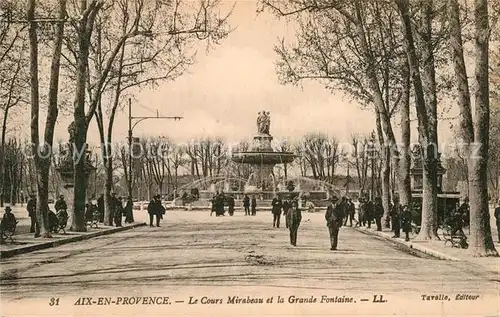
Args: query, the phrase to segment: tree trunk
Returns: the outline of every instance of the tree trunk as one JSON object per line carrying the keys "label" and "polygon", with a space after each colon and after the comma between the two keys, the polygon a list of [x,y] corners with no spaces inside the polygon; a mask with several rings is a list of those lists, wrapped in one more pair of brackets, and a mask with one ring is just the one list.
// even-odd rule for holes
{"label": "tree trunk", "polygon": [[[381,179],[382,203],[385,213],[384,215],[386,220],[386,227],[388,227],[389,212],[390,200],[390,148],[385,142],[381,124],[380,114],[377,110],[376,127],[377,125],[377,133],[380,146],[381,170]],[[371,199],[373,202],[374,198],[372,194]]]}
{"label": "tree trunk", "polygon": [[423,172],[422,219],[421,230],[417,238],[422,240],[439,239],[436,233],[437,229],[436,209],[437,207],[437,195],[435,183],[435,174],[432,169],[434,162],[432,156],[434,145],[429,135],[429,120],[426,106],[423,86],[419,68],[419,62],[417,56],[410,17],[408,0],[395,0],[400,12],[403,24],[406,49],[415,95],[415,103],[418,122],[418,127],[419,139],[421,146],[421,153],[423,164]]}
{"label": "tree trunk", "polygon": [[4,199],[5,179],[5,140],[6,130],[7,120],[9,109],[8,104],[5,109],[2,128],[1,137],[0,158],[0,207],[4,207]]}
{"label": "tree trunk", "polygon": [[37,191],[37,200],[36,217],[38,221],[41,237],[50,237],[48,222],[47,206],[48,200],[48,193],[43,186],[43,178],[44,180],[43,170],[38,170],[41,165],[39,152],[40,148],[39,135],[39,91],[38,68],[38,50],[37,23],[34,22],[35,16],[35,9],[36,5],[35,0],[30,0],[28,4],[28,9],[27,16],[29,23],[30,60],[30,74],[31,96],[31,130],[32,152],[37,171],[36,175]]}
{"label": "tree trunk", "polygon": [[410,149],[411,134],[410,119],[410,77],[407,60],[406,61],[404,67],[403,95],[401,101],[400,116],[402,148],[401,149],[397,172],[398,174],[397,181],[398,179],[398,191],[401,205],[409,205],[411,202],[411,189],[410,168],[411,164]]}
{"label": "tree trunk", "polygon": [[[73,222],[71,228],[72,231],[81,232],[86,232],[85,217],[86,183],[85,159],[87,126],[85,112],[85,96],[86,78],[90,44],[86,29],[87,19],[82,17],[79,22],[77,35],[78,37],[78,48],[76,87],[74,105],[74,151],[73,155],[74,163],[74,201]],[[83,6],[82,10],[86,10]]]}
{"label": "tree trunk", "polygon": [[111,195],[113,180],[113,176],[112,159],[108,159],[106,162],[105,173],[106,171],[106,178],[104,196],[104,204],[105,208],[104,219],[104,225],[112,226],[113,225],[112,214],[112,208],[113,208],[111,200]]}
{"label": "tree trunk", "polygon": [[498,253],[494,245],[491,234],[489,207],[488,202],[488,178],[487,171],[489,140],[490,113],[489,100],[489,35],[488,4],[488,0],[475,0],[474,16],[475,32],[475,78],[477,90],[475,96],[475,143],[479,145],[478,153],[471,153],[469,161],[470,197],[470,233],[469,252],[474,256],[498,256]]}
{"label": "tree trunk", "polygon": [[438,146],[438,141],[437,128],[438,124],[437,115],[437,103],[435,71],[434,54],[433,52],[434,46],[432,42],[432,27],[433,1],[422,1],[422,30],[415,33],[421,35],[421,51],[424,62],[422,66],[423,71],[422,75],[425,102],[426,106],[428,121],[428,141],[426,155],[427,162],[423,167],[428,169],[424,173],[424,192],[429,191],[427,197],[432,200],[426,203],[433,214],[432,218],[433,223],[432,228],[433,232],[431,237],[438,238],[437,231],[437,196],[438,192],[437,187]]}

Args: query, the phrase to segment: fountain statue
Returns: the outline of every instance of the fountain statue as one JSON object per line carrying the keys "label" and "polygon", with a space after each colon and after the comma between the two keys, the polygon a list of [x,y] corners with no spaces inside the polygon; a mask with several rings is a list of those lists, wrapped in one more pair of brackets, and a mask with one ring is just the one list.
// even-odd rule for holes
{"label": "fountain statue", "polygon": [[258,113],[257,122],[257,129],[259,133],[265,134],[269,134],[270,128],[270,112],[263,111]]}
{"label": "fountain statue", "polygon": [[274,173],[274,165],[281,164],[291,163],[296,156],[290,152],[277,152],[273,150],[271,142],[273,138],[270,134],[270,112],[260,111],[257,117],[257,133],[254,137],[254,141],[250,151],[233,152],[232,160],[238,163],[250,164],[252,171],[245,187],[247,191],[251,190],[260,193],[265,192],[272,196],[276,191],[276,179]]}

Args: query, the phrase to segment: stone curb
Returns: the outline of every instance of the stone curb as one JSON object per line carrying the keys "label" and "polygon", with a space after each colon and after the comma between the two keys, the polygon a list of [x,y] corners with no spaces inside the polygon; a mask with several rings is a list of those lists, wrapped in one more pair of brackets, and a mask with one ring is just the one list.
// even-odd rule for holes
{"label": "stone curb", "polygon": [[423,246],[417,243],[408,242],[390,237],[388,234],[378,231],[370,230],[363,228],[353,228],[359,232],[371,235],[375,235],[380,237],[386,240],[394,242],[419,251],[434,257],[442,260],[457,261],[463,261],[457,258],[429,248]]}
{"label": "stone curb", "polygon": [[138,223],[129,226],[119,227],[111,229],[107,229],[100,231],[95,232],[88,234],[84,234],[67,238],[58,239],[53,241],[44,242],[26,246],[4,251],[0,251],[0,259],[8,258],[13,256],[27,253],[40,250],[58,246],[74,242],[90,239],[92,238],[115,233],[128,230],[146,225],[146,223]]}

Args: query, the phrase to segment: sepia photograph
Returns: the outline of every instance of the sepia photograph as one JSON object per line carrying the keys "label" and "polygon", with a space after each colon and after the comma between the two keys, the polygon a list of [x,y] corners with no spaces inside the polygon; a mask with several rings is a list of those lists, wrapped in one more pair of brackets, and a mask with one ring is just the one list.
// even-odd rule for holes
{"label": "sepia photograph", "polygon": [[29,316],[500,316],[500,0],[0,0],[0,317]]}

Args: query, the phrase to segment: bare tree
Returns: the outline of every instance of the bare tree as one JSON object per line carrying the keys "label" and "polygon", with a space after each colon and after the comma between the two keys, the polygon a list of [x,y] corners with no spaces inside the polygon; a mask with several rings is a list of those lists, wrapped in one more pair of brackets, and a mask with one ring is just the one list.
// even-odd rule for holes
{"label": "bare tree", "polygon": [[38,50],[38,24],[35,19],[36,7],[36,1],[28,0],[27,17],[29,24],[30,65],[31,107],[31,133],[32,151],[37,173],[37,218],[40,228],[40,233],[42,237],[47,238],[51,237],[49,228],[48,217],[48,189],[54,131],[58,113],[58,93],[61,52],[64,30],[64,20],[66,17],[66,0],[58,0],[58,22],[54,23],[54,42],[50,72],[50,78],[48,102],[48,108],[43,142],[40,142],[39,133],[39,106],[40,102],[39,91]]}
{"label": "bare tree", "polygon": [[0,20],[0,99],[1,97],[0,108],[3,116],[2,121],[0,151],[0,206],[3,206],[5,195],[4,189],[5,177],[5,149],[7,129],[13,108],[23,103],[22,97],[23,91],[27,89],[27,77],[25,73],[26,53],[26,40],[24,28],[20,28],[11,23],[12,15],[16,9],[13,3],[7,2],[3,4],[8,7],[2,8],[4,13]]}
{"label": "bare tree", "polygon": [[353,163],[356,173],[358,180],[360,191],[362,197],[366,191],[368,184],[368,169],[370,162],[368,147],[369,141],[369,136],[364,136],[352,135],[351,137],[353,149],[352,156]]}
{"label": "bare tree", "polygon": [[498,256],[491,235],[490,218],[488,200],[488,157],[490,124],[489,81],[489,39],[490,31],[489,27],[488,0],[475,0],[473,13],[474,21],[475,84],[476,88],[475,95],[475,113],[473,117],[471,102],[471,96],[465,63],[459,2],[455,0],[450,0],[448,14],[450,26],[450,49],[453,60],[453,64],[457,80],[458,98],[460,110],[460,136],[464,143],[467,157],[470,203],[470,224],[471,232],[469,250],[473,256]]}
{"label": "bare tree", "polygon": [[[151,36],[157,39],[156,45],[164,45],[165,38],[173,37],[175,44],[182,43],[186,37],[189,44],[203,39],[208,43],[217,43],[227,35],[227,16],[220,16],[218,10],[220,1],[212,1],[200,0],[197,7],[192,4],[178,0],[172,3],[158,0],[147,1],[143,0],[135,0],[126,3],[135,15],[125,33],[120,32],[121,35],[103,65],[102,71],[96,73],[97,76],[88,108],[85,110],[88,81],[89,60],[92,40],[98,15],[105,12],[106,5],[113,5],[114,3],[108,4],[101,0],[86,1],[80,0],[78,5],[73,8],[72,13],[80,18],[73,24],[75,39],[73,50],[74,54],[74,63],[76,71],[74,109],[75,143],[75,149],[77,153],[85,153],[87,133],[89,124],[93,117],[99,104],[101,95],[107,83],[112,76],[111,71],[126,43],[132,42],[138,37]],[[74,208],[75,215],[72,230],[85,231],[84,212],[86,177],[84,160],[76,160],[74,165],[75,169],[75,185]],[[142,16],[143,12],[150,12],[150,15]],[[126,76],[123,73],[121,78],[125,80]]]}
{"label": "bare tree", "polygon": [[[278,66],[281,77],[284,82],[297,83],[306,79],[318,80],[331,90],[343,90],[348,96],[366,106],[373,106],[377,117],[378,131],[382,132],[378,139],[381,145],[388,149],[382,152],[397,159],[397,150],[391,119],[395,111],[403,99],[402,82],[408,73],[404,72],[405,58],[400,44],[401,40],[397,15],[388,2],[374,1],[362,4],[359,0],[349,2],[341,1],[332,2],[322,1],[302,1],[285,4],[279,1],[262,0],[263,5],[278,15],[293,19],[300,26],[297,38],[293,45],[287,45],[283,40],[276,49],[280,59]],[[388,213],[390,191],[389,193],[390,156],[384,160],[383,187],[383,200],[384,208]],[[398,166],[396,160],[393,166]]]}

